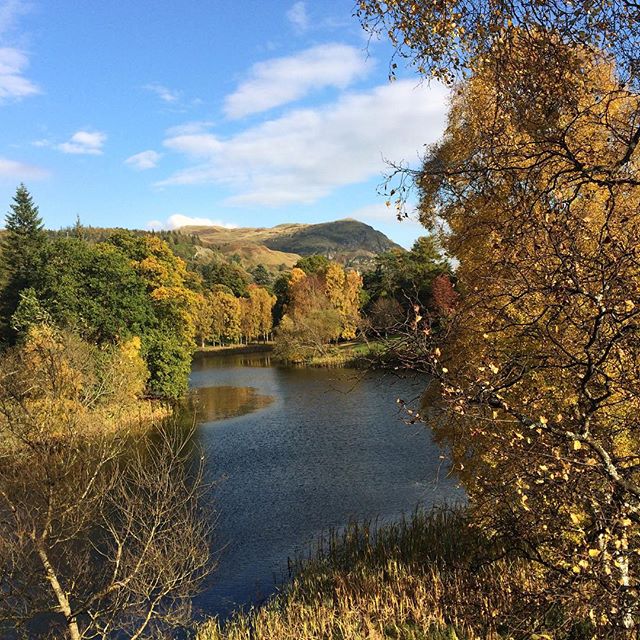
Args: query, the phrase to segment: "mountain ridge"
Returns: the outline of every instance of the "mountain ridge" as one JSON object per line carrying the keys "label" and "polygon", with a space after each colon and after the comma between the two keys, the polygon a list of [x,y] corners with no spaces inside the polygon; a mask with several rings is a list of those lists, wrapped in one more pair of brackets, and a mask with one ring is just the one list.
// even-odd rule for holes
{"label": "mountain ridge", "polygon": [[367,224],[350,218],[328,222],[311,224],[307,223],[285,223],[270,227],[242,227],[232,228],[216,226],[203,226],[193,225],[181,227],[179,231],[197,236],[205,247],[213,248],[227,255],[237,254],[247,265],[254,266],[260,262],[272,267],[280,265],[290,268],[301,257],[319,254],[348,266],[361,267],[371,264],[377,255],[393,249],[404,251],[402,247],[389,239],[386,235]]}

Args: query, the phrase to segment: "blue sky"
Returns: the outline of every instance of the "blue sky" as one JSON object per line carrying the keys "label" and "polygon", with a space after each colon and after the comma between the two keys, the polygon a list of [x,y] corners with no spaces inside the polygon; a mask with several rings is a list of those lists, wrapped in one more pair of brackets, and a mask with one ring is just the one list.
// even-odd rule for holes
{"label": "blue sky", "polygon": [[19,181],[26,182],[49,228],[71,225],[78,214],[86,225],[140,228],[173,228],[191,221],[240,226],[270,226],[286,222],[322,222],[351,216],[372,225],[407,247],[422,231],[416,222],[397,222],[376,191],[385,168],[383,158],[416,164],[425,144],[436,141],[443,130],[448,98],[443,87],[421,85],[411,71],[403,72],[395,83],[388,83],[389,46],[383,42],[369,42],[354,16],[352,0],[260,1],[212,0],[106,0],[0,0],[0,201],[6,211]]}

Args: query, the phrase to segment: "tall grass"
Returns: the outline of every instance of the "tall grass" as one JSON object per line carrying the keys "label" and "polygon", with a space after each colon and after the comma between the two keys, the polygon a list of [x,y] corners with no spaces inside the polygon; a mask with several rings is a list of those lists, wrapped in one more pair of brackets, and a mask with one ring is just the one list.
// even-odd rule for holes
{"label": "tall grass", "polygon": [[343,532],[333,531],[319,541],[315,553],[308,558],[295,560],[291,567],[294,577],[290,585],[264,605],[244,613],[238,613],[223,625],[214,619],[203,624],[198,631],[197,640],[350,640],[372,639],[441,640],[512,637],[500,628],[506,614],[517,618],[519,606],[513,587],[514,583],[525,584],[531,577],[527,567],[519,561],[502,559],[489,562],[498,552],[487,539],[470,527],[463,510],[437,510],[427,514],[419,511],[398,523],[377,527],[370,523],[349,525]]}

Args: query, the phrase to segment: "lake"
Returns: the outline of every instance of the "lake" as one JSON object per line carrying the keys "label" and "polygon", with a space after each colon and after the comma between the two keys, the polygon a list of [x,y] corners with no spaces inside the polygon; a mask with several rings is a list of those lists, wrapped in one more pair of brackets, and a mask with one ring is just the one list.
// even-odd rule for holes
{"label": "lake", "polygon": [[321,533],[332,527],[342,527],[352,519],[376,519],[380,522],[394,520],[422,505],[426,506],[463,500],[463,493],[449,476],[440,452],[425,425],[406,425],[397,398],[417,404],[426,380],[347,369],[291,368],[272,365],[269,353],[248,354],[202,354],[195,358],[190,382],[198,397],[198,437],[207,457],[207,476],[217,482],[214,499],[218,518],[216,526],[216,547],[219,551],[219,565],[194,603],[204,614],[225,616],[233,609],[255,603],[270,595],[287,575],[287,558],[307,551]]}

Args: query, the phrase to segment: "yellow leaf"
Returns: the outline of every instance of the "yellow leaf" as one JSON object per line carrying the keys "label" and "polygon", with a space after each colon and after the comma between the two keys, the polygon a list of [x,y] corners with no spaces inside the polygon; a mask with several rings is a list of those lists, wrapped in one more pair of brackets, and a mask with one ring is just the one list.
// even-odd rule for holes
{"label": "yellow leaf", "polygon": [[594,558],[599,556],[601,552],[599,549],[589,549],[588,553],[590,557]]}
{"label": "yellow leaf", "polygon": [[575,440],[573,442],[573,449],[576,450],[580,450],[582,447],[581,441]]}

